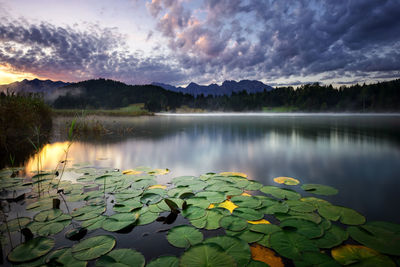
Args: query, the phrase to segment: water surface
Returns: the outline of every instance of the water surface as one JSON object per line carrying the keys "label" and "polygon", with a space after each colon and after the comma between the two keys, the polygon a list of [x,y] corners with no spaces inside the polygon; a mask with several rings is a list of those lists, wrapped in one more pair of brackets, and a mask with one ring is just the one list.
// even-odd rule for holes
{"label": "water surface", "polygon": [[[337,196],[326,198],[336,204],[353,208],[365,215],[368,220],[385,220],[400,223],[400,214],[396,212],[400,197],[399,191],[400,187],[400,115],[396,114],[381,115],[335,114],[236,114],[202,114],[170,115],[165,114],[155,116],[134,118],[96,117],[110,132],[104,136],[90,137],[74,142],[70,150],[69,157],[74,164],[86,162],[96,166],[103,166],[127,169],[139,166],[148,166],[154,168],[169,168],[172,173],[159,182],[165,183],[172,177],[183,175],[198,175],[208,172],[237,171],[248,173],[250,179],[257,180],[265,184],[274,184],[273,178],[279,176],[295,177],[303,183],[320,183],[336,187],[340,192]],[[66,118],[56,118],[51,143],[45,146],[41,153],[44,169],[52,169],[63,156],[66,145]],[[35,160],[31,158],[25,167],[29,170],[36,170]]]}

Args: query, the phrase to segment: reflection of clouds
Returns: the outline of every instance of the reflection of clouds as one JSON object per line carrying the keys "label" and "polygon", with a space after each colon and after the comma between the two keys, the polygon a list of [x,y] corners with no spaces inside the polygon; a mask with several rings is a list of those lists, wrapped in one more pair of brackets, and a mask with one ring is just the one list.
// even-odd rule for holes
{"label": "reflection of clouds", "polygon": [[[361,128],[360,132],[348,131],[344,127],[339,131],[335,129],[328,130],[311,129],[311,134],[290,124],[285,127],[257,127],[261,123],[235,124],[236,121],[223,123],[211,123],[204,118],[178,122],[168,117],[164,121],[154,118],[151,122],[158,122],[148,127],[149,133],[146,137],[132,138],[113,143],[94,144],[83,142],[76,142],[71,146],[69,157],[74,159],[73,163],[87,162],[91,165],[127,169],[139,166],[148,166],[154,168],[168,168],[172,171],[170,175],[160,177],[158,182],[165,183],[172,177],[184,175],[198,175],[208,172],[237,171],[247,173],[250,179],[258,180],[266,184],[273,184],[272,178],[279,176],[297,177],[302,183],[318,183],[330,185],[338,188],[340,193],[333,201],[376,216],[383,211],[389,218],[396,216],[381,209],[390,209],[389,202],[400,201],[400,197],[395,190],[400,187],[400,181],[395,178],[400,177],[400,150],[389,140],[381,137],[367,136]],[[61,142],[45,146],[42,153],[43,169],[52,169],[63,156],[63,147],[67,144]],[[34,160],[32,158],[26,167],[30,170],[35,170]],[[95,160],[103,156],[108,160]],[[181,130],[168,131],[174,127]],[[150,119],[147,118],[139,123],[144,123]]]}

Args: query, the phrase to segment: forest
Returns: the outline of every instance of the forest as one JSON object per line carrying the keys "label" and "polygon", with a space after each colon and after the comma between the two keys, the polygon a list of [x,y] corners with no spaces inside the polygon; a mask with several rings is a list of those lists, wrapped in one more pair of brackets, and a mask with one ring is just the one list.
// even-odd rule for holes
{"label": "forest", "polygon": [[145,103],[145,108],[151,112],[168,111],[173,111],[182,106],[210,111],[251,111],[274,110],[278,109],[284,111],[327,112],[387,112],[400,110],[400,79],[380,83],[346,86],[335,88],[331,85],[323,85],[316,83],[303,85],[297,88],[291,87],[278,87],[272,90],[259,93],[249,94],[245,91],[233,93],[229,96],[206,96],[201,95],[196,97],[186,94],[169,91],[155,85],[129,85],[112,80],[98,79],[78,83],[64,87],[65,90],[80,88],[80,94],[67,94],[57,98],[52,106],[57,109],[79,108],[84,109],[110,109],[124,107],[136,103]]}

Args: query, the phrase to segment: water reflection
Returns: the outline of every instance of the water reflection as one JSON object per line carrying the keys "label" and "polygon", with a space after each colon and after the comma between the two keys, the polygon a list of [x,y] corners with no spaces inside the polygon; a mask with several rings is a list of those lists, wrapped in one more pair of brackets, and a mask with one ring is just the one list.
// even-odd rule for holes
{"label": "water reflection", "polygon": [[[250,116],[198,117],[192,116],[172,117],[156,116],[136,118],[100,118],[107,129],[114,130],[112,134],[95,139],[76,141],[70,149],[69,156],[73,163],[87,162],[92,165],[125,169],[143,165],[155,168],[168,168],[172,170],[171,175],[163,178],[160,182],[165,182],[173,176],[186,175],[198,175],[206,172],[237,171],[248,173],[249,177],[267,184],[273,184],[272,179],[277,176],[289,176],[298,178],[304,183],[320,183],[334,186],[340,190],[340,195],[330,199],[336,203],[354,208],[367,215],[368,220],[378,219],[400,222],[400,215],[394,213],[396,202],[400,201],[397,191],[400,186],[400,116],[280,116],[270,117]],[[55,128],[53,143],[45,146],[41,154],[44,169],[53,169],[62,158],[66,144],[63,127]],[[28,170],[35,170],[34,158],[26,165]],[[54,125],[65,125],[64,121],[58,121]],[[122,131],[123,127],[130,127],[131,131]]]}

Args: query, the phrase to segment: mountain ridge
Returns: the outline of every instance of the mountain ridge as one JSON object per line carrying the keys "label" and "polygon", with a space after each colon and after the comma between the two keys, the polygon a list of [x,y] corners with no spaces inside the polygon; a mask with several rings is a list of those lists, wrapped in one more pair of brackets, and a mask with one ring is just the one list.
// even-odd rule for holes
{"label": "mountain ridge", "polygon": [[264,90],[269,91],[274,88],[259,81],[255,80],[241,80],[237,82],[233,80],[226,80],[220,85],[214,83],[207,85],[200,85],[196,83],[192,82],[185,87],[177,87],[167,84],[163,83],[153,82],[152,85],[159,86],[167,90],[189,94],[195,96],[203,95],[206,96],[210,95],[215,96],[219,96],[226,95],[230,96],[232,93],[236,93],[244,91],[251,94],[254,93],[263,92]]}

